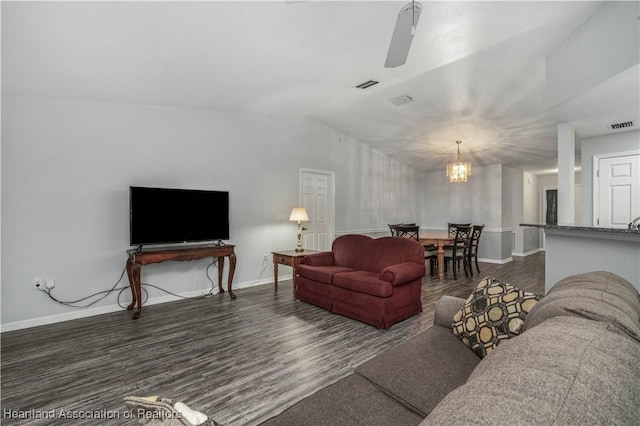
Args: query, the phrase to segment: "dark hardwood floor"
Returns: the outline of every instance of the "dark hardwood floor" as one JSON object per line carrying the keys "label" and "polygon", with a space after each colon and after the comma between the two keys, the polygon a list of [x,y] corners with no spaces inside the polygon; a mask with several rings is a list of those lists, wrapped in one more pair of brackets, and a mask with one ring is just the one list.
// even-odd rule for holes
{"label": "dark hardwood floor", "polygon": [[[237,299],[231,301],[226,293],[199,300],[186,300],[144,307],[140,320],[132,321],[129,312],[125,311],[5,333],[1,337],[1,393],[2,424],[136,424],[135,420],[125,419],[123,397],[130,395],[140,396],[159,395],[181,401],[225,425],[255,425],[278,413],[309,394],[351,373],[356,366],[386,349],[431,327],[436,301],[445,294],[466,298],[482,277],[489,276],[539,294],[544,294],[544,253],[538,253],[503,265],[480,263],[482,274],[454,281],[450,272],[443,282],[427,275],[424,281],[422,296],[424,312],[392,326],[389,330],[381,330],[293,299],[290,281],[283,282],[276,293],[270,284],[235,291]],[[43,412],[55,409],[56,419],[44,421],[9,419],[6,410]],[[69,415],[90,412],[103,417],[117,412],[121,419],[60,419],[60,409]]]}

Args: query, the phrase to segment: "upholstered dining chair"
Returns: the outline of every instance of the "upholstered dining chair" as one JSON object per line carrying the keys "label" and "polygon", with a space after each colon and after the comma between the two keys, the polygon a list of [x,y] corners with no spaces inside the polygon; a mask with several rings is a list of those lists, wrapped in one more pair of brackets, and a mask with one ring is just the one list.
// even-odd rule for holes
{"label": "upholstered dining chair", "polygon": [[460,267],[460,262],[462,262],[464,267],[465,276],[468,277],[467,265],[468,265],[467,251],[470,240],[472,228],[471,226],[460,226],[460,225],[455,228],[454,242],[449,248],[445,247],[444,260],[445,273],[447,270],[448,262],[451,261],[454,278],[457,281],[457,273]]}
{"label": "upholstered dining chair", "polygon": [[478,247],[481,234],[485,225],[482,225],[473,225],[469,243],[467,249],[467,261],[471,275],[473,276],[472,258],[473,258],[476,268],[478,275],[480,272],[478,264]]}
{"label": "upholstered dining chair", "polygon": [[[391,231],[391,235],[394,237],[407,238],[414,239],[419,242],[419,226],[414,223],[412,224],[402,224],[388,225]],[[423,245],[425,250],[425,259],[428,259],[430,264],[430,275],[435,275],[437,263],[437,248],[435,244]]]}

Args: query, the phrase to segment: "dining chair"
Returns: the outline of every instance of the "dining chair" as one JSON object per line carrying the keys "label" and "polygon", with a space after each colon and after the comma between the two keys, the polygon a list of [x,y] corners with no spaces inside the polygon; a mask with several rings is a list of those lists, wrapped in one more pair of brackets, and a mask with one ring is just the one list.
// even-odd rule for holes
{"label": "dining chair", "polygon": [[[414,239],[419,242],[419,226],[414,223],[412,224],[402,224],[388,225],[391,231],[391,235],[394,237],[407,238]],[[437,264],[437,246],[434,244],[423,244],[425,251],[425,260],[429,259],[430,267],[430,275],[435,275]]]}
{"label": "dining chair", "polygon": [[467,250],[470,240],[472,226],[458,226],[455,228],[454,243],[447,249],[445,246],[444,261],[445,272],[447,272],[448,261],[451,261],[454,278],[457,281],[457,272],[460,267],[460,262],[462,262],[464,267],[465,276],[468,277],[467,264],[468,266]]}
{"label": "dining chair", "polygon": [[[450,237],[454,237],[455,236],[456,228],[460,226],[467,227],[469,227],[473,225],[470,223],[448,223],[448,233]],[[448,244],[444,246],[444,250],[450,249],[452,248],[452,244]]]}
{"label": "dining chair", "polygon": [[388,224],[391,234],[392,237],[397,237],[397,228],[403,224]]}
{"label": "dining chair", "polygon": [[460,226],[467,227],[469,227],[473,225],[470,223],[448,223],[448,232],[451,237],[453,237],[455,236],[456,228]]}
{"label": "dining chair", "polygon": [[475,266],[478,274],[480,273],[478,262],[478,249],[480,237],[485,226],[484,224],[482,225],[473,225],[469,243],[467,249],[467,261],[472,277],[473,275],[472,259],[474,259]]}
{"label": "dining chair", "polygon": [[389,225],[391,232],[391,236],[398,237],[409,238],[419,240],[419,226],[415,224],[397,224],[395,225]]}
{"label": "dining chair", "polygon": [[402,231],[404,227],[409,227],[416,226],[416,224],[414,223],[406,223],[408,224],[403,223],[399,223],[397,224],[388,224],[389,229],[390,227],[391,236],[395,237],[399,236],[401,236],[397,234]]}

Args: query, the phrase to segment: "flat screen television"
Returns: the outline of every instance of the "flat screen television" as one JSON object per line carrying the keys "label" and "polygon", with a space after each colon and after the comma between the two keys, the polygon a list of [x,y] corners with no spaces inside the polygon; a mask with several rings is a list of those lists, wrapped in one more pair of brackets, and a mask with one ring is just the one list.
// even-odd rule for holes
{"label": "flat screen television", "polygon": [[129,191],[130,199],[130,242],[132,246],[156,244],[165,244],[229,240],[229,193],[225,191],[216,191],[185,189],[158,188],[131,186]]}

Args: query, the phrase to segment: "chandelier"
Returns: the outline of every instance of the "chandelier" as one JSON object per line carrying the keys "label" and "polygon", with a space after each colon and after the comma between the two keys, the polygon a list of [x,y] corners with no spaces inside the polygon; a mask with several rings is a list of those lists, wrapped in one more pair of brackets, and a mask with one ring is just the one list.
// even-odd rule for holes
{"label": "chandelier", "polygon": [[461,142],[459,139],[456,143],[458,147],[457,152],[457,161],[447,164],[446,175],[448,176],[451,183],[458,183],[467,182],[467,178],[471,175],[471,164],[467,162],[461,162],[460,146]]}

